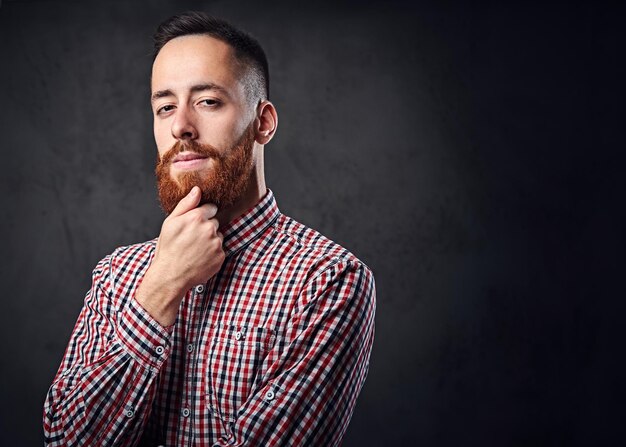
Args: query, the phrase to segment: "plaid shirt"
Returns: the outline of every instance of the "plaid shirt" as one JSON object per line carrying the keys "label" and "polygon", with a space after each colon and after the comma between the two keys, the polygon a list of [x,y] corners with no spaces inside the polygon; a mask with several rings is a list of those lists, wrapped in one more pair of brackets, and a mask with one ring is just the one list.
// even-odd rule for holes
{"label": "plaid shirt", "polygon": [[156,240],[119,248],[99,262],[93,272],[93,280],[56,376],[46,398],[44,410],[45,445],[130,446],[338,446],[350,420],[355,404],[367,374],[374,333],[375,295],[374,277],[368,267],[344,248],[280,212],[270,189],[258,204],[220,230],[224,235],[225,263],[212,279],[189,290],[181,303],[175,325],[164,329],[132,298],[154,255]]}

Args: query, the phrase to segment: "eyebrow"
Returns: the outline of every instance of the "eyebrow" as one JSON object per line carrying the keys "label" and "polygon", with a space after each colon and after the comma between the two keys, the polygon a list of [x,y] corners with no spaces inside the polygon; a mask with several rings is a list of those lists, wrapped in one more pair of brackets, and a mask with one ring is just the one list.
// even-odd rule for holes
{"label": "eyebrow", "polygon": [[[190,89],[189,88],[190,92],[195,93],[204,91],[213,90],[218,91],[228,96],[229,96],[227,90],[223,87],[217,84],[213,83],[194,84]],[[158,99],[171,96],[175,96],[171,89],[166,89],[164,90],[159,90],[152,94],[151,99],[151,103]]]}

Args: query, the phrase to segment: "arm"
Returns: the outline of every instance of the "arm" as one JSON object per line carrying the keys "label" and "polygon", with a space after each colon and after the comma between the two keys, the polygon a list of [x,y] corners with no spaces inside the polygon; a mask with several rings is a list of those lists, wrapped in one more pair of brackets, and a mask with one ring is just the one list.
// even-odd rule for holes
{"label": "arm", "polygon": [[117,446],[133,446],[138,440],[148,417],[155,391],[157,373],[169,354],[169,333],[146,313],[144,309],[131,297],[123,308],[118,309],[112,290],[111,267],[111,256],[107,256],[94,268],[92,286],[87,295],[57,374],[48,392],[44,406],[44,423],[45,445],[52,446],[96,445]]}
{"label": "arm", "polygon": [[220,440],[214,447],[256,446],[339,445],[350,420],[358,396],[367,374],[374,333],[375,289],[372,273],[365,265],[355,261],[339,261],[311,280],[300,295],[297,310],[288,328],[284,343],[279,343],[267,356],[272,360],[258,388],[241,408],[228,438]]}
{"label": "arm", "polygon": [[[218,271],[224,259],[221,234],[217,231],[216,206],[208,204],[198,206],[201,197],[199,187],[194,187],[165,220],[148,270],[144,271],[148,253],[139,254],[118,269],[131,285],[121,283],[119,293],[114,293],[113,257],[104,258],[94,270],[92,286],[88,293],[60,367],[47,396],[44,407],[44,430],[46,446],[77,445],[134,446],[138,442],[149,416],[157,385],[156,378],[170,351],[170,334],[164,327],[174,324],[183,295],[194,284],[204,282]],[[130,275],[140,279],[141,284],[134,290]]]}

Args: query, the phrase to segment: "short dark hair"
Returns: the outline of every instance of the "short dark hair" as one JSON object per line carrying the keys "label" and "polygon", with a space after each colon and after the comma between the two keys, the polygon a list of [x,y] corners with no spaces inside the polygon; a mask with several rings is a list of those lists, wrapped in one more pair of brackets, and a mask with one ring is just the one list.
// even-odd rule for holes
{"label": "short dark hair", "polygon": [[224,20],[212,17],[203,12],[189,11],[171,17],[160,24],[153,37],[154,45],[154,57],[155,59],[163,46],[172,39],[183,36],[202,34],[210,36],[224,42],[233,48],[236,59],[250,70],[252,75],[245,83],[246,92],[250,99],[260,100],[269,99],[269,68],[265,53],[258,41],[248,34],[236,28]]}

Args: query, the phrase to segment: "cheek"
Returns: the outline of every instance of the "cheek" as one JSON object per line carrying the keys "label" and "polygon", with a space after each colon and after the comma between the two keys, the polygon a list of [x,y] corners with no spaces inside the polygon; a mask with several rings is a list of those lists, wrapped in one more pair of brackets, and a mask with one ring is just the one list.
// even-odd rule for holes
{"label": "cheek", "polygon": [[157,161],[160,161],[167,151],[167,148],[164,146],[159,146],[157,142]]}
{"label": "cheek", "polygon": [[240,111],[234,108],[230,109],[219,115],[210,115],[204,116],[200,123],[199,132],[200,141],[211,145],[222,151],[226,150],[234,145],[247,127],[247,123]]}
{"label": "cheek", "polygon": [[162,126],[157,126],[155,123],[154,128],[154,136],[159,156],[160,157],[164,155],[167,151],[175,142],[175,141],[170,132]]}

